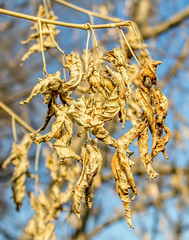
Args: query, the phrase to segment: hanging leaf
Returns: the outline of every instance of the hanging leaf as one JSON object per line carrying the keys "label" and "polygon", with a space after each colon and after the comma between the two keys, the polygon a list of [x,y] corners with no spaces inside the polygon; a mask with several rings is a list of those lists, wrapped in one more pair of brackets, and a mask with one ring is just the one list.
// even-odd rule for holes
{"label": "hanging leaf", "polygon": [[[112,83],[105,78],[98,72],[91,55],[91,57],[88,60],[88,68],[87,72],[84,77],[85,80],[87,80],[90,86],[89,90],[89,94],[92,90],[93,93],[95,93],[95,89],[105,97],[103,98],[107,98],[110,92],[114,88]],[[103,78],[103,81],[100,79]]]}
{"label": "hanging leaf", "polygon": [[139,134],[138,141],[139,151],[142,163],[143,163],[146,170],[151,179],[152,179],[158,176],[159,174],[154,171],[151,165],[150,157],[148,153],[149,148],[148,147],[148,138],[149,140],[148,131],[148,125],[146,125],[142,132]]}
{"label": "hanging leaf", "polygon": [[58,92],[62,91],[62,83],[63,83],[61,79],[61,75],[60,71],[58,71],[54,74],[49,74],[46,79],[45,77],[44,79],[38,78],[39,83],[35,85],[31,92],[30,96],[25,100],[20,102],[20,105],[23,105],[27,103],[31,102],[31,101],[36,95],[40,93],[44,95],[45,97],[45,103],[49,103],[48,98],[49,100],[53,93],[53,92],[60,93]]}
{"label": "hanging leaf", "polygon": [[[21,65],[23,65],[23,62],[30,57],[33,53],[37,52],[41,52],[42,50],[40,38],[40,31],[38,22],[35,22],[31,29],[36,31],[36,32],[30,35],[30,36],[27,40],[20,42],[23,44],[27,44],[32,41],[36,39],[37,43],[33,44],[29,49],[27,53],[22,57],[21,61]],[[56,30],[56,26],[51,24],[47,27],[48,26],[44,23],[42,23],[41,26],[41,32],[43,40],[43,50],[45,51],[51,48],[57,47],[53,40],[51,36],[52,35],[54,39],[55,39],[59,32],[59,30]],[[46,16],[45,10],[42,4],[41,6],[40,4],[39,9],[37,15],[37,17],[42,18],[46,18],[50,20],[56,20],[57,18],[52,10],[50,11],[49,12],[49,16]]]}
{"label": "hanging leaf", "polygon": [[13,197],[15,203],[18,211],[26,194],[26,188],[25,183],[26,179],[26,175],[29,175],[28,170],[30,166],[29,163],[28,156],[28,152],[32,143],[31,138],[30,140],[29,134],[25,134],[20,144],[18,144],[14,142],[12,146],[12,149],[10,155],[5,161],[1,167],[6,168],[8,164],[12,163],[15,166],[13,175],[9,182],[10,183],[12,183]]}
{"label": "hanging leaf", "polygon": [[[126,217],[127,222],[131,228],[134,228],[133,224],[132,226],[131,212],[129,204],[131,203],[131,201],[129,197],[129,189],[133,188],[131,186],[131,185],[128,180],[127,174],[128,170],[128,165],[123,166],[125,165],[124,164],[120,162],[120,158],[118,157],[118,153],[116,152],[113,157],[112,160],[111,165],[114,176],[116,183],[116,189],[118,194],[124,205]],[[129,164],[128,158],[126,160]],[[132,172],[130,170],[128,171]],[[130,165],[129,167],[130,169]]]}
{"label": "hanging leaf", "polygon": [[61,208],[59,204],[50,200],[50,199],[46,197],[42,190],[41,189],[39,197],[35,197],[33,193],[30,194],[30,203],[35,212],[34,216],[29,222],[25,229],[26,233],[33,237],[33,239],[46,240],[56,240],[55,235],[54,228],[55,230],[55,225],[53,221],[59,214],[59,212]]}
{"label": "hanging leaf", "polygon": [[70,77],[69,81],[64,83],[63,84],[63,91],[65,92],[69,91],[69,94],[67,95],[71,95],[72,93],[79,84],[81,82],[83,75],[83,66],[80,58],[78,54],[73,52],[70,55],[66,56],[66,64],[63,66],[69,69]]}
{"label": "hanging leaf", "polygon": [[79,219],[80,217],[80,207],[82,198],[85,196],[85,201],[88,207],[91,208],[92,206],[92,199],[91,190],[94,177],[100,172],[102,165],[102,158],[101,154],[96,145],[97,145],[97,141],[96,140],[92,140],[88,143],[87,143],[85,147],[82,147],[82,151],[81,156],[83,160],[83,164],[82,168],[81,175],[76,184],[74,191],[73,202],[73,210]]}

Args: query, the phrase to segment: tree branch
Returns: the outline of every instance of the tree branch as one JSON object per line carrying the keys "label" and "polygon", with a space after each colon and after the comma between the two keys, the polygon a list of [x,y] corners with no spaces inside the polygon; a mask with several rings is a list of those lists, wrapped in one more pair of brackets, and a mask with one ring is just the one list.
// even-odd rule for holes
{"label": "tree branch", "polygon": [[183,10],[183,11],[176,14],[172,17],[169,19],[165,21],[160,23],[153,27],[149,26],[145,26],[140,29],[143,37],[145,39],[158,36],[159,35],[163,33],[169,29],[178,25],[183,22],[186,18],[189,18],[189,5],[188,7]]}
{"label": "tree branch", "polygon": [[77,24],[64,22],[52,20],[41,18],[29,15],[16,12],[0,8],[0,13],[3,14],[12,16],[20,18],[25,19],[36,22],[40,21],[42,23],[57,25],[64,27],[75,28],[85,30],[89,30],[90,28],[95,29],[110,28],[114,28],[118,27],[123,26],[127,27],[131,25],[131,21],[124,21],[116,23],[105,24],[95,25],[89,25],[88,23],[84,24]]}
{"label": "tree branch", "polygon": [[31,132],[35,132],[35,130],[23,120],[15,113],[2,102],[0,100],[0,108],[1,108],[5,111],[11,116],[13,117],[23,126],[29,131]]}

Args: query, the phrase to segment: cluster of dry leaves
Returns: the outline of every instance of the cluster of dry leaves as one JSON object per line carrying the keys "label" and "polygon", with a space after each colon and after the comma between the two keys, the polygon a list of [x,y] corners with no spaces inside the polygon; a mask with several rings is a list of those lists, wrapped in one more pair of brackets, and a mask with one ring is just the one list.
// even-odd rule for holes
{"label": "cluster of dry leaves", "polygon": [[[54,38],[59,32],[59,30],[56,30],[56,26],[55,25],[51,25],[47,26],[46,24],[40,24],[43,26],[40,26],[39,22],[35,22],[31,29],[35,31],[35,33],[31,34],[27,40],[20,42],[23,44],[27,44],[35,40],[36,40],[36,43],[31,46],[27,52],[28,53],[25,53],[21,60],[21,66],[22,66],[24,61],[30,57],[33,53],[37,52],[41,52],[41,45],[40,32],[40,28],[41,28],[43,39],[43,49],[46,50],[50,49],[51,48],[56,47],[56,45],[52,39],[51,34]],[[41,18],[45,18],[46,17],[46,13],[45,8],[41,5],[40,4],[39,9],[37,15],[37,17]],[[56,20],[57,18],[54,14],[54,12],[52,11],[48,11],[48,19],[51,20]]]}
{"label": "cluster of dry leaves", "polygon": [[[116,190],[123,203],[125,210],[126,219],[130,227],[133,228],[131,216],[130,204],[137,194],[132,168],[134,163],[130,158],[133,153],[129,148],[136,138],[141,160],[151,180],[159,175],[152,167],[153,158],[161,151],[168,160],[165,150],[165,145],[169,142],[171,135],[170,130],[165,124],[168,107],[167,99],[158,87],[156,68],[161,62],[152,60],[150,56],[136,40],[137,49],[133,49],[138,53],[142,68],[132,63],[128,47],[119,47],[107,52],[103,50],[103,54],[95,49],[88,51],[87,58],[82,58],[75,52],[65,56],[66,63],[63,67],[69,71],[69,80],[64,79],[60,71],[50,74],[46,74],[43,79],[39,78],[30,95],[26,100],[20,102],[21,106],[28,103],[38,94],[42,94],[48,109],[45,121],[42,127],[35,132],[25,136],[20,144],[13,143],[11,155],[4,163],[5,168],[11,161],[16,167],[11,181],[15,200],[18,210],[25,195],[25,180],[29,170],[29,164],[27,156],[32,140],[37,144],[55,139],[53,145],[54,151],[47,154],[46,166],[50,171],[52,182],[49,190],[46,194],[41,190],[39,195],[30,194],[30,202],[35,214],[26,227],[25,231],[36,239],[55,239],[53,220],[57,218],[65,203],[73,199],[72,210],[79,219],[83,198],[90,209],[93,203],[93,181],[100,171],[103,161],[98,145],[98,140],[117,149],[112,159],[111,164],[116,183]],[[117,140],[110,135],[105,123],[115,119],[121,123],[123,130],[126,122],[130,122],[132,126],[124,135]],[[44,50],[55,46],[53,38],[58,32],[53,26],[51,30],[42,24],[42,31]],[[74,124],[80,126],[80,130],[75,134],[79,137],[86,132],[86,139],[80,147],[80,153],[76,153],[70,146],[72,141]],[[25,61],[33,52],[41,52],[40,37],[37,25],[33,25],[36,32],[30,36],[26,42],[36,39],[38,43],[33,45],[21,60]],[[55,119],[51,126],[51,131],[44,135],[39,135],[49,123],[52,117]],[[149,135],[152,139],[151,151],[149,154]],[[40,7],[40,14],[44,14],[44,9]],[[66,189],[62,191],[63,185],[66,184]],[[48,18],[54,18],[53,13]],[[130,190],[134,196],[130,197]],[[76,92],[79,97],[76,99]]]}

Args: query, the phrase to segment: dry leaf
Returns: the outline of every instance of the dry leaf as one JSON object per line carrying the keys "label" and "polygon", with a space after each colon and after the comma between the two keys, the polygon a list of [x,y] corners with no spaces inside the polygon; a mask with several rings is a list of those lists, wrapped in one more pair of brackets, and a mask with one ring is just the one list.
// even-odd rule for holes
{"label": "dry leaf", "polygon": [[83,162],[82,170],[81,175],[77,182],[74,190],[73,203],[73,210],[79,219],[80,217],[80,206],[82,198],[85,196],[85,201],[88,207],[91,208],[92,206],[92,199],[91,190],[94,177],[100,172],[102,165],[102,157],[100,152],[97,147],[97,142],[96,140],[92,140],[88,143],[87,143],[85,147],[82,147],[82,151],[81,155]]}
{"label": "dry leaf", "polygon": [[[127,174],[128,170],[128,166],[126,166],[122,163],[121,162],[117,152],[113,156],[111,164],[112,170],[112,171],[114,175],[116,183],[116,189],[118,194],[124,205],[126,217],[127,222],[131,228],[134,228],[133,224],[132,226],[131,212],[129,204],[131,203],[131,201],[129,197],[129,191],[127,190],[131,189],[131,186],[128,180]],[[127,162],[129,165],[128,156],[127,158],[125,162]],[[130,166],[129,167],[130,169]],[[131,174],[131,171],[130,172]]]}
{"label": "dry leaf", "polygon": [[[40,31],[38,22],[35,22],[32,28],[30,28],[36,31],[36,33],[31,34],[29,38],[27,40],[23,41],[22,40],[22,44],[26,44],[34,40],[38,41],[37,42],[37,43],[32,45],[29,49],[27,53],[22,57],[21,61],[21,65],[22,65],[24,61],[30,57],[33,53],[42,51],[40,36]],[[51,33],[54,39],[55,39],[57,34],[59,33],[59,30],[56,30],[56,26],[51,24],[47,27],[48,26],[44,23],[41,23],[41,32],[43,40],[43,49],[44,51],[49,49],[52,48],[56,47],[56,45],[52,39],[51,35]],[[37,17],[42,18],[46,18],[44,6],[40,5],[39,8],[37,15]],[[56,20],[57,18],[54,14],[52,10],[51,10],[47,19],[52,20]]]}
{"label": "dry leaf", "polygon": [[44,79],[38,78],[39,83],[35,85],[31,92],[30,96],[25,100],[20,102],[20,105],[23,105],[27,103],[31,102],[31,101],[36,95],[40,93],[44,95],[45,97],[45,102],[43,103],[47,104],[50,100],[52,96],[52,95],[55,91],[57,94],[61,92],[62,92],[62,83],[63,83],[61,79],[61,75],[60,71],[58,71],[54,74],[50,74],[45,78]]}
{"label": "dry leaf", "polygon": [[63,86],[63,91],[65,92],[69,91],[69,94],[67,95],[71,95],[72,93],[79,84],[81,82],[83,75],[83,66],[80,58],[78,54],[73,52],[70,55],[66,56],[66,64],[63,66],[69,69],[70,77],[69,81],[64,83]]}
{"label": "dry leaf", "polygon": [[29,166],[30,168],[28,157],[28,152],[32,143],[31,138],[30,140],[29,134],[25,134],[20,144],[18,144],[14,142],[12,146],[12,149],[10,155],[5,161],[1,167],[6,168],[8,164],[12,163],[15,166],[13,175],[9,182],[10,183],[12,183],[13,197],[18,211],[20,207],[25,196],[26,190],[25,182],[26,180],[26,175],[30,173],[28,173]]}

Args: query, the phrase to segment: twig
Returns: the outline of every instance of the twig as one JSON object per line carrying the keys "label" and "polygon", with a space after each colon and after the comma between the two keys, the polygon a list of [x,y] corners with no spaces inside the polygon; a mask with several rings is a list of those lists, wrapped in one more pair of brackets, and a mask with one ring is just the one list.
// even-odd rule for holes
{"label": "twig", "polygon": [[51,30],[48,25],[49,24],[46,24],[47,28],[48,29],[52,40],[57,48],[62,54],[63,69],[64,79],[66,82],[66,75],[64,66],[65,64],[65,58],[64,60],[65,56],[65,51],[62,50],[56,41],[53,35]]}
{"label": "twig", "polygon": [[95,33],[91,25],[90,24],[90,29],[91,29],[94,40],[95,46],[97,53],[99,61],[99,63],[102,71],[102,65],[101,64],[99,51],[99,47]]}
{"label": "twig", "polygon": [[34,131],[35,133],[35,130],[23,120],[15,113],[3,103],[0,101],[0,107],[16,120],[29,131],[33,133]]}
{"label": "twig", "polygon": [[44,68],[43,66],[43,72],[47,75],[48,75],[46,69],[46,62],[44,53],[43,42],[43,38],[42,33],[41,22],[39,18],[38,22],[39,26],[40,37],[41,49],[43,61]]}
{"label": "twig", "polygon": [[89,10],[87,10],[83,8],[79,7],[67,2],[68,1],[60,0],[55,0],[53,1],[58,2],[66,6],[75,10],[91,16],[92,16],[103,19],[108,21],[117,22],[123,21],[123,19],[114,17],[106,16],[103,15]]}
{"label": "twig", "polygon": [[45,13],[47,18],[49,17],[49,13],[47,4],[46,0],[43,0],[43,4],[45,9]]}
{"label": "twig", "polygon": [[37,173],[38,172],[38,168],[39,158],[40,152],[41,144],[37,146],[37,148],[35,158],[35,172]]}
{"label": "twig", "polygon": [[[33,133],[37,132],[32,128],[32,127],[23,120],[15,113],[1,101],[0,102],[0,108],[1,108],[5,111],[16,120],[24,127],[30,132]],[[48,146],[52,148],[53,145],[51,144],[53,143],[47,142]]]}
{"label": "twig", "polygon": [[94,25],[94,17],[90,15],[89,16],[91,25]]}
{"label": "twig", "polygon": [[87,33],[88,32],[86,46],[86,72],[88,69],[88,52],[89,44],[90,36],[90,32],[88,29]]}
{"label": "twig", "polygon": [[120,31],[122,36],[126,43],[134,58],[140,67],[142,67],[140,63],[132,49],[124,34],[121,28],[119,28],[119,32]]}
{"label": "twig", "polygon": [[97,54],[99,61],[100,68],[101,72],[103,71],[102,68],[101,60],[100,59],[99,48],[100,48],[98,44],[94,30],[93,31],[92,25],[91,25],[88,23],[89,28],[91,29],[94,40],[95,46],[95,48],[97,52]]}
{"label": "twig", "polygon": [[[56,25],[64,27],[75,28],[84,30],[88,30],[89,28],[87,24],[77,24],[64,22],[53,20],[46,19],[33,16],[16,12],[0,8],[0,13],[3,14],[12,16],[20,18],[25,19],[36,22],[40,20],[41,23],[45,23],[49,24]],[[132,21],[122,21],[122,22],[106,24],[92,25],[90,26],[94,29],[112,28],[117,28],[115,27],[123,26],[127,27],[130,26],[131,22]]]}
{"label": "twig", "polygon": [[11,104],[16,100],[18,100],[18,98],[23,98],[30,94],[32,87],[29,87],[25,89],[17,92],[16,93],[11,95],[6,98],[1,97],[1,98],[3,101],[5,105],[9,105]]}
{"label": "twig", "polygon": [[15,119],[16,118],[12,117],[12,129],[14,141],[17,142],[17,138],[16,127]]}
{"label": "twig", "polygon": [[39,158],[41,146],[41,144],[37,146],[37,148],[35,158],[35,190],[36,196],[38,194],[39,180],[38,176],[37,175],[38,172]]}
{"label": "twig", "polygon": [[46,25],[49,31],[51,37],[58,50],[65,56],[65,51],[62,50],[55,39],[50,28],[49,27],[47,23]]}
{"label": "twig", "polygon": [[[146,55],[149,55],[148,51],[144,48],[141,41],[139,37],[139,34],[137,33],[138,27],[136,24],[137,23],[131,22],[131,26],[135,35],[137,39],[137,40],[141,46]],[[137,31],[136,29],[137,27]]]}
{"label": "twig", "polygon": [[47,0],[47,4],[49,9],[52,9],[51,4],[51,0]]}
{"label": "twig", "polygon": [[4,9],[1,9],[0,7],[0,13],[3,14],[12,16],[20,18],[25,19],[36,22],[40,19],[41,23],[45,23],[49,24],[58,25],[60,26],[74,28],[85,29],[84,25],[80,24],[75,24],[69,23],[53,20],[46,19],[33,16],[29,15],[16,12]]}
{"label": "twig", "polygon": [[120,31],[119,32],[119,40],[121,47],[122,51],[124,51],[124,47],[125,47],[123,38]]}
{"label": "twig", "polygon": [[[89,16],[90,20],[90,24],[93,25],[94,25],[94,17],[90,15]],[[95,45],[94,42],[94,38],[92,38],[92,49]]]}

